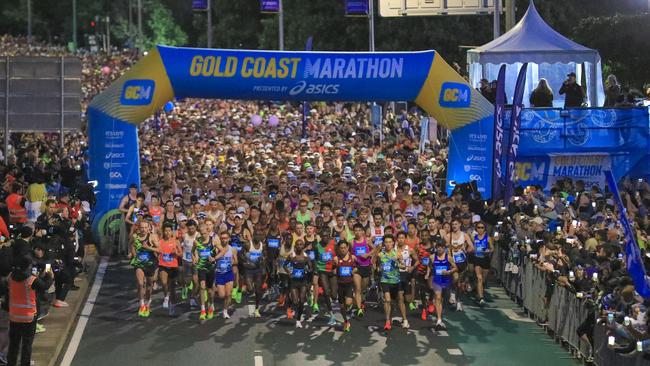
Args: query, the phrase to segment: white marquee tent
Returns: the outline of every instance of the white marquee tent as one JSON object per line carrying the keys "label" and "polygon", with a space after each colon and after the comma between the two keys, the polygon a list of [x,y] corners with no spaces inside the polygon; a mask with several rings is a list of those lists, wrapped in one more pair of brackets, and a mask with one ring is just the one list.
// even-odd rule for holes
{"label": "white marquee tent", "polygon": [[518,71],[524,62],[529,62],[524,103],[528,106],[528,96],[537,85],[539,78],[547,78],[555,96],[554,106],[562,108],[564,101],[564,96],[559,95],[559,90],[568,73],[575,72],[579,83],[585,72],[587,104],[593,107],[602,106],[604,102],[601,61],[598,51],[583,46],[563,36],[548,25],[540,16],[532,0],[528,9],[522,19],[509,31],[500,37],[482,46],[468,51],[467,57],[472,85],[478,87],[481,79],[496,80],[500,64],[507,64],[506,81],[506,92],[510,103],[514,90],[514,86]]}

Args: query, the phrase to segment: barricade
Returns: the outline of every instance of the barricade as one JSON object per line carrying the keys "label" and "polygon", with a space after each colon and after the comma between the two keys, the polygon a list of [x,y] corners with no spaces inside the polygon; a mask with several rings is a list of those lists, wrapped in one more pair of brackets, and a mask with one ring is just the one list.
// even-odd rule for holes
{"label": "barricade", "polygon": [[[523,262],[519,267],[519,273],[515,274],[505,271],[508,257],[508,251],[497,250],[492,260],[497,276],[506,290],[520,303],[532,318],[539,320],[547,320],[547,326],[557,339],[569,346],[571,350],[585,358],[588,352],[588,345],[577,335],[577,329],[590,313],[586,301],[578,298],[575,294],[562,287],[556,285],[552,292],[548,308],[544,304],[544,296],[546,292],[548,274],[538,269],[530,259],[524,257]],[[596,324],[594,332],[594,346],[593,355],[595,364],[603,366],[615,365],[646,366],[650,365],[650,357],[647,361],[642,355],[628,356],[616,353],[607,347],[607,340],[606,329]]]}

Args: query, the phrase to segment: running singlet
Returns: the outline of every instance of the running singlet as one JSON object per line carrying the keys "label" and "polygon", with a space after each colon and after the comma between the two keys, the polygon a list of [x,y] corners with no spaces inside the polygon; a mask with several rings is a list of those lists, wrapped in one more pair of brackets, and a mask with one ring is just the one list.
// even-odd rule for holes
{"label": "running singlet", "polygon": [[366,267],[371,265],[371,257],[363,258],[359,256],[364,255],[370,254],[372,249],[367,243],[366,238],[361,242],[353,241],[352,249],[352,253],[356,256],[357,260],[356,262],[358,266]]}
{"label": "running singlet", "polygon": [[311,217],[311,213],[309,210],[304,214],[303,214],[299,211],[296,212],[296,221],[304,225],[305,225],[308,223],[310,223]]}
{"label": "running singlet", "polygon": [[443,288],[449,286],[450,282],[450,277],[447,273],[447,275],[443,275],[443,271],[449,271],[451,268],[451,264],[448,259],[448,254],[445,253],[443,258],[439,259],[437,255],[434,255],[433,269],[434,269],[433,283],[439,285]]}
{"label": "running singlet", "polygon": [[226,274],[232,271],[232,260],[233,256],[232,252],[232,248],[229,244],[226,247],[226,252],[224,256],[216,260],[216,268],[215,272],[218,274]]}
{"label": "running singlet", "polygon": [[394,249],[389,252],[381,252],[379,256],[381,271],[381,277],[380,282],[387,284],[396,284],[400,282],[400,277],[398,267],[398,252]]}
{"label": "running singlet", "polygon": [[399,272],[407,272],[409,267],[412,265],[411,251],[410,251],[408,246],[404,246],[400,251],[398,247],[398,251],[400,256],[399,260],[404,268],[399,268]]}
{"label": "running singlet", "polygon": [[452,237],[451,244],[451,250],[454,260],[457,264],[461,264],[466,262],[466,254],[464,249],[465,239],[465,233],[460,231],[461,235],[457,240]]}
{"label": "running singlet", "polygon": [[327,246],[322,246],[320,242],[316,243],[315,247],[317,253],[316,268],[318,272],[332,272],[333,259],[335,255],[334,242],[332,239]]}
{"label": "running singlet", "polygon": [[152,220],[155,225],[159,225],[161,221],[161,219],[163,212],[162,207],[158,206],[159,207],[150,207],[149,212],[152,218]]}
{"label": "running singlet", "polygon": [[488,236],[484,235],[483,239],[479,239],[478,234],[474,234],[475,255],[476,257],[481,258],[485,257],[485,252],[489,249]]}
{"label": "running singlet", "polygon": [[198,238],[196,242],[196,250],[198,257],[198,261],[196,265],[196,269],[202,270],[209,271],[214,269],[215,264],[209,261],[209,258],[216,255],[216,251],[211,239],[205,245],[202,238]]}
{"label": "running singlet", "polygon": [[316,244],[318,243],[316,239],[312,240],[314,241],[309,241],[305,239],[304,241],[305,247],[306,248],[310,246],[311,246],[312,249],[305,249],[305,253],[311,261],[315,261],[316,259]]}
{"label": "running singlet", "polygon": [[297,258],[291,259],[290,273],[291,279],[294,280],[302,281],[307,279],[307,262]]}
{"label": "running singlet", "polygon": [[178,268],[178,261],[175,254],[176,253],[177,243],[174,238],[167,239],[169,240],[160,239],[159,243],[161,252],[159,256],[159,266],[169,268]]}
{"label": "running singlet", "polygon": [[292,254],[293,256],[293,247],[288,248],[288,250],[284,245],[280,247],[279,255],[277,261],[277,268],[278,274],[289,274],[286,268],[285,267],[286,262],[287,264],[287,260]]}
{"label": "running singlet", "polygon": [[352,277],[354,266],[354,262],[351,256],[348,254],[348,259],[339,259],[337,271],[338,281],[340,283],[352,283],[353,279]]}
{"label": "running singlet", "polygon": [[154,253],[144,248],[144,244],[149,242],[149,234],[147,234],[145,238],[141,239],[136,236],[134,239],[134,243],[133,245],[136,252],[135,257],[131,261],[131,265],[137,268],[147,267],[155,265],[155,258]]}
{"label": "running singlet", "polygon": [[268,248],[276,251],[279,249],[280,243],[280,238],[272,237],[268,237],[267,240],[267,246]]}
{"label": "running singlet", "polygon": [[173,214],[173,218],[169,219],[167,213],[166,213],[164,214],[163,215],[163,221],[162,219],[163,226],[170,224],[173,228],[173,230],[175,233],[178,229],[178,223],[177,218],[175,214]]}
{"label": "running singlet", "polygon": [[375,247],[380,245],[383,244],[384,232],[384,228],[381,226],[377,226],[379,227],[375,227],[373,232],[374,238],[373,244]]}
{"label": "running singlet", "polygon": [[183,240],[181,244],[183,251],[183,260],[191,263],[193,259],[192,258],[192,252],[194,243],[199,235],[200,234],[196,233],[192,236],[188,234],[184,234]]}
{"label": "running singlet", "polygon": [[432,249],[424,247],[423,245],[419,245],[417,249],[417,254],[419,261],[417,268],[417,272],[421,275],[425,275],[430,264],[432,252]]}
{"label": "running singlet", "polygon": [[262,251],[263,251],[262,245],[261,247],[256,249],[252,244],[249,249],[244,256],[244,267],[248,270],[257,270],[261,269],[262,259],[263,255]]}
{"label": "running singlet", "polygon": [[242,250],[241,239],[239,234],[235,234],[234,232],[232,233],[231,234],[230,241],[229,245],[234,248],[235,248],[238,253]]}

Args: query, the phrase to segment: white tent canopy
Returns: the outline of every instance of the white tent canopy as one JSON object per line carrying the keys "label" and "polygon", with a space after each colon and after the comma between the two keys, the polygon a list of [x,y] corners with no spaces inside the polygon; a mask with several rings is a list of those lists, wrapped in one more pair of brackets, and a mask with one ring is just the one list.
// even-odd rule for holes
{"label": "white tent canopy", "polygon": [[[583,64],[586,78],[587,102],[590,106],[601,106],[604,101],[602,80],[601,61],[598,51],[583,46],[563,36],[553,29],[542,18],[531,0],[528,10],[522,19],[509,31],[500,37],[480,47],[468,51],[467,59],[470,70],[471,83],[477,87],[482,77],[491,80],[495,80],[501,63],[507,65],[506,84],[506,95],[512,96],[517,73],[523,63],[528,62],[529,66],[526,87],[526,97],[535,88],[540,78],[546,78],[554,92],[556,106],[563,106],[563,97],[558,94],[562,81],[566,78],[566,74],[573,71],[577,74],[578,81],[582,80]],[[524,101],[528,106],[528,97]]]}

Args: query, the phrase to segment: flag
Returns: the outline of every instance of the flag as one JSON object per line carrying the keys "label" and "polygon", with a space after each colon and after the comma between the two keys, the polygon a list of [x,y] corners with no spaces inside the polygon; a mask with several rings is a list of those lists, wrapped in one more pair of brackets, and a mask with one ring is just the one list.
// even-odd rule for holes
{"label": "flag", "polygon": [[610,190],[612,194],[619,212],[619,220],[624,231],[626,260],[626,268],[634,284],[636,290],[642,297],[646,299],[650,298],[650,286],[646,277],[646,273],[638,244],[636,242],[634,232],[627,218],[627,213],[620,197],[616,182],[611,171],[604,170],[605,177]]}
{"label": "flag", "polygon": [[523,96],[527,71],[527,67],[528,63],[524,63],[521,68],[516,82],[513,99],[513,104],[510,125],[510,131],[508,147],[508,153],[506,167],[505,187],[504,204],[508,204],[513,193],[516,175],[515,166],[515,162],[519,147],[519,131],[521,118],[521,114],[523,107]]}
{"label": "flag", "polygon": [[505,64],[501,66],[498,74],[496,96],[494,119],[494,134],[493,167],[493,177],[492,198],[495,203],[504,196],[504,184],[502,164],[503,158],[503,142],[504,144],[503,118],[504,106],[506,102],[505,97],[505,76],[506,66]]}

